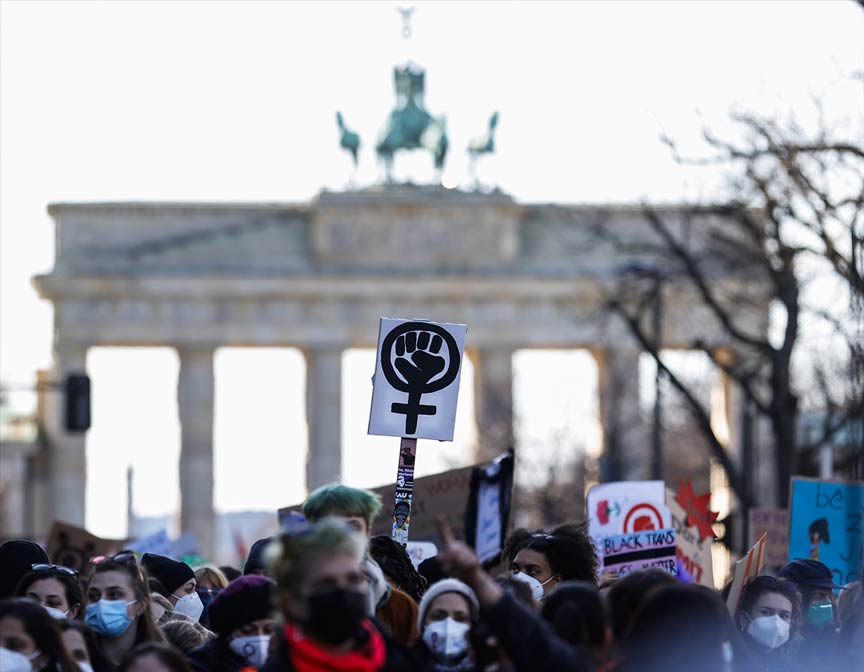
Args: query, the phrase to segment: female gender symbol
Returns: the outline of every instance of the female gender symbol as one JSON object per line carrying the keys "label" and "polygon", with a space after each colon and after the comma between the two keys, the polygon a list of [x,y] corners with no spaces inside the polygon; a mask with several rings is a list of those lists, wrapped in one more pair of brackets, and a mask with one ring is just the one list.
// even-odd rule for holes
{"label": "female gender symbol", "polygon": [[[419,415],[435,415],[437,411],[436,405],[420,405],[422,395],[440,391],[452,383],[458,375],[461,360],[458,346],[452,335],[440,325],[422,322],[406,322],[391,330],[383,339],[381,351],[381,367],[385,378],[394,389],[408,394],[407,403],[392,403],[390,412],[406,415],[405,434],[416,434]],[[450,365],[446,365],[445,358],[439,354],[443,343],[447,345]],[[395,349],[395,368],[391,357]]]}

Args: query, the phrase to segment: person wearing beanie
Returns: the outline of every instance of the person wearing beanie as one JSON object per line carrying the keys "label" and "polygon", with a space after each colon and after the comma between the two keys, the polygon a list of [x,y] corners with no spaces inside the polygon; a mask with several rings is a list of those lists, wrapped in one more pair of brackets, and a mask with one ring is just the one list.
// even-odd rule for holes
{"label": "person wearing beanie", "polygon": [[191,670],[203,672],[238,672],[249,667],[257,669],[267,660],[271,636],[276,628],[273,606],[275,583],[266,577],[250,575],[235,579],[213,599],[208,610],[210,626],[217,636],[187,655]]}
{"label": "person wearing beanie", "polygon": [[0,547],[0,599],[10,598],[14,595],[17,584],[23,576],[31,572],[33,564],[50,564],[49,555],[37,544],[29,540],[17,539],[5,541]]}
{"label": "person wearing beanie", "polygon": [[158,582],[158,593],[163,595],[172,605],[173,610],[188,617],[195,622],[199,620],[203,612],[203,604],[196,591],[197,583],[194,572],[188,564],[160,555],[146,553],[142,556],[141,563],[148,575]]}
{"label": "person wearing beanie", "polygon": [[269,572],[265,558],[265,551],[269,543],[274,539],[270,536],[258,540],[254,542],[251,548],[243,570],[243,575],[252,575],[269,576]]}
{"label": "person wearing beanie", "polygon": [[417,619],[417,624],[421,637],[414,649],[417,658],[422,661],[422,671],[429,672],[470,671],[476,669],[470,653],[469,632],[473,623],[477,620],[479,606],[477,598],[473,590],[463,582],[453,578],[447,578],[437,582],[428,588],[420,602]]}

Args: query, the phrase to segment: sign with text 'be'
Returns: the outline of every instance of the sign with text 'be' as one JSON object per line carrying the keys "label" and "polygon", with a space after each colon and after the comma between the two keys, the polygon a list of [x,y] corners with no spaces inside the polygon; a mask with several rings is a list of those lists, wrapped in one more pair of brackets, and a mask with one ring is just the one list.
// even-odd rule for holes
{"label": "sign with text 'be'", "polygon": [[822,562],[832,571],[834,583],[842,585],[861,579],[864,538],[864,482],[824,481],[795,477],[791,480],[790,499],[789,559],[810,558]]}
{"label": "sign with text 'be'", "polygon": [[603,541],[603,557],[604,571],[624,577],[631,572],[651,568],[661,569],[677,576],[676,547],[676,534],[674,528],[643,531],[606,537]]}
{"label": "sign with text 'be'", "polygon": [[368,434],[452,441],[467,326],[463,325],[415,320],[382,318],[380,322],[372,401]]}

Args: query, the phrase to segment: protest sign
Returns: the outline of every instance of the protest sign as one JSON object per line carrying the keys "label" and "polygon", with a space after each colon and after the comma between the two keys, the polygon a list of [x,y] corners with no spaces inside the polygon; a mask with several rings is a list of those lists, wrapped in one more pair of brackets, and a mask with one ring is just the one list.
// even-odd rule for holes
{"label": "protest sign", "polygon": [[[456,537],[465,539],[464,518],[472,474],[474,466],[468,466],[414,479],[414,490],[416,494],[411,513],[412,520],[411,529],[412,539],[416,541],[433,541],[437,539],[436,515],[445,516]],[[295,517],[302,509],[302,503],[278,509],[279,524],[291,524]],[[391,534],[391,518],[380,515],[373,523],[372,534]],[[392,497],[396,484],[393,483],[369,489],[384,499]]]}
{"label": "protest sign", "polygon": [[46,550],[53,563],[75,569],[86,575],[89,571],[89,560],[95,556],[112,554],[124,547],[124,540],[113,540],[101,538],[80,527],[58,521],[55,521],[49,533]]}
{"label": "protest sign", "polygon": [[588,531],[598,550],[598,557],[603,558],[603,539],[611,536],[642,531],[666,529],[672,527],[671,513],[666,505],[666,492],[665,483],[661,480],[653,481],[627,481],[604,483],[593,486],[589,491],[587,497],[587,507],[589,523]]}
{"label": "protest sign", "polygon": [[427,321],[380,318],[378,347],[368,434],[453,441],[456,408],[461,374],[461,366],[467,329],[465,325],[437,323]]}
{"label": "protest sign", "polygon": [[474,548],[482,563],[499,557],[503,546],[509,520],[513,485],[514,455],[511,451],[500,456],[490,463],[479,467],[475,467],[472,473],[470,492],[465,514],[465,524],[466,542]]}
{"label": "protest sign", "polygon": [[677,551],[675,528],[657,529],[608,536],[603,539],[603,563],[605,572],[624,577],[631,572],[649,568],[658,568],[677,576],[676,549]]}
{"label": "protest sign", "polygon": [[751,508],[748,514],[749,545],[753,544],[764,534],[768,534],[764,554],[764,563],[767,567],[780,568],[789,561],[789,520],[788,511],[784,509],[764,508]]}
{"label": "protest sign", "polygon": [[175,558],[173,545],[167,534],[167,531],[163,529],[154,534],[128,542],[125,546],[126,549],[133,551],[140,555],[147,553],[152,554],[161,555],[166,557]]}
{"label": "protest sign", "polygon": [[704,536],[704,530],[700,532],[698,525],[688,524],[687,513],[672,490],[667,488],[667,504],[671,514],[673,526],[675,530],[677,547],[676,558],[681,564],[685,572],[690,575],[695,583],[714,589],[713,576],[712,546],[713,536]]}
{"label": "protest sign", "polygon": [[406,546],[406,550],[414,567],[416,568],[425,560],[438,554],[438,548],[434,543],[428,542],[423,542],[409,541]]}
{"label": "protest sign", "polygon": [[825,564],[832,571],[834,583],[842,585],[861,579],[862,543],[864,539],[864,482],[823,481],[793,476],[790,491],[789,559],[812,558]]}
{"label": "protest sign", "polygon": [[727,599],[727,608],[731,616],[734,616],[738,609],[743,591],[752,579],[760,575],[763,564],[763,558],[766,541],[766,535],[762,535],[755,545],[751,547],[745,555],[735,563],[732,581]]}

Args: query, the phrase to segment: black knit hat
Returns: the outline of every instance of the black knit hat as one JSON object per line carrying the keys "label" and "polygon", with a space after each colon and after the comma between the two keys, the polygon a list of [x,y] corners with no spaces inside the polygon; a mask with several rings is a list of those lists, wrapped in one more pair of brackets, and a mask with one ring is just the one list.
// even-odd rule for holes
{"label": "black knit hat", "polygon": [[164,556],[146,553],[142,556],[141,563],[149,575],[157,580],[166,592],[165,597],[173,593],[184,584],[196,577],[190,566],[183,562],[173,560]]}
{"label": "black knit hat", "polygon": [[272,536],[260,539],[253,543],[243,570],[243,575],[248,575],[255,570],[267,570],[268,568],[264,558],[264,552],[268,544],[273,540]]}
{"label": "black knit hat", "polygon": [[207,614],[210,628],[221,635],[226,636],[236,629],[259,619],[273,618],[273,609],[272,598],[276,584],[271,580],[263,576],[251,575],[239,577],[218,593],[209,606]]}
{"label": "black knit hat", "polygon": [[26,574],[32,571],[32,564],[46,564],[50,562],[49,557],[43,549],[32,541],[19,539],[5,541],[0,547],[0,599],[13,596],[18,581]]}

